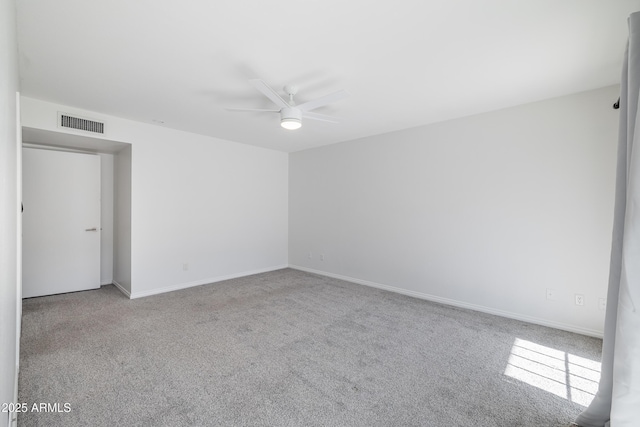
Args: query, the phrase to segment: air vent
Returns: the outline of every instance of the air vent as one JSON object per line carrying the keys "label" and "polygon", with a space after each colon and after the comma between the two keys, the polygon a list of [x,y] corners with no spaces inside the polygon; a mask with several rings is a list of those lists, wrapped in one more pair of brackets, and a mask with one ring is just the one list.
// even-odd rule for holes
{"label": "air vent", "polygon": [[58,113],[58,126],[62,128],[73,129],[88,132],[100,134],[104,134],[104,123],[92,120],[69,115],[64,113]]}

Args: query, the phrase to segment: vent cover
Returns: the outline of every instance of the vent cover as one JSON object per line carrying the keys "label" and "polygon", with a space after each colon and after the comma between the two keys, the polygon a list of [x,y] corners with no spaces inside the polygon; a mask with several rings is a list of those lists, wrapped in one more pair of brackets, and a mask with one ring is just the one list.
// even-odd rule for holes
{"label": "vent cover", "polygon": [[77,130],[94,133],[100,134],[104,134],[104,123],[92,120],[69,115],[64,113],[58,113],[58,127]]}

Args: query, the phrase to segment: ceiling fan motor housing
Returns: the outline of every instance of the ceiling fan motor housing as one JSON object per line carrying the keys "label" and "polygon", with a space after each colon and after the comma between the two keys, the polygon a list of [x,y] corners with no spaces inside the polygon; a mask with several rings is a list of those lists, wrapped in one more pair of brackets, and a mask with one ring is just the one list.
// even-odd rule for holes
{"label": "ceiling fan motor housing", "polygon": [[280,110],[282,120],[289,119],[291,119],[301,121],[302,115],[301,111],[297,108],[293,107],[285,107]]}
{"label": "ceiling fan motor housing", "polygon": [[293,107],[285,107],[280,110],[281,118],[281,126],[286,129],[290,130],[294,130],[300,128],[302,124],[301,123],[302,113],[300,109]]}

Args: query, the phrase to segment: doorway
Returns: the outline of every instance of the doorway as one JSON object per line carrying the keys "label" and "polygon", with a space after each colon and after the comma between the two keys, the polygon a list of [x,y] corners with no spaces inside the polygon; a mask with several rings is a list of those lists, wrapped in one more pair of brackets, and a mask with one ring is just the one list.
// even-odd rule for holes
{"label": "doorway", "polygon": [[[101,245],[99,266],[100,274],[99,285],[113,284],[122,290],[120,284],[126,289],[130,284],[131,271],[130,266],[131,242],[130,228],[131,206],[131,144],[111,140],[26,127],[22,127],[22,144],[24,148],[35,148],[53,150],[59,152],[71,152],[89,154],[101,157],[101,207],[99,228]],[[28,209],[25,203],[23,218]],[[26,177],[27,171],[22,171],[23,179]],[[90,229],[94,226],[87,226],[81,230]],[[29,297],[25,293],[22,298]],[[23,248],[22,254],[27,250]]]}

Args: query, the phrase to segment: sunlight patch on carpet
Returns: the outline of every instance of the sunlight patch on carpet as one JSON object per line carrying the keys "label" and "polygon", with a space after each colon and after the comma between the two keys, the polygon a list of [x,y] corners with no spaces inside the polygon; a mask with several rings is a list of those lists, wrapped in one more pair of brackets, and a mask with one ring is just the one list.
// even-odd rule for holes
{"label": "sunlight patch on carpet", "polygon": [[601,363],[521,339],[516,338],[510,354],[508,364],[503,374],[586,407],[590,403],[597,391],[600,375]]}

